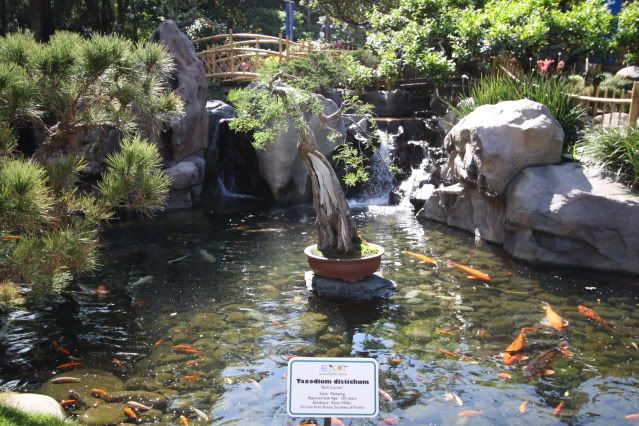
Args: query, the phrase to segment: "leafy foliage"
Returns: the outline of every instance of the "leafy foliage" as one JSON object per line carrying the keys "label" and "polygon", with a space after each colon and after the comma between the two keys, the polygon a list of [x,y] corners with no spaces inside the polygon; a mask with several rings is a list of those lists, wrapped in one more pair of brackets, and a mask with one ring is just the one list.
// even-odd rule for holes
{"label": "leafy foliage", "polygon": [[525,98],[545,105],[561,125],[564,131],[564,147],[567,148],[573,145],[578,140],[583,127],[583,118],[584,110],[578,101],[569,95],[573,89],[573,83],[559,77],[543,77],[532,75],[528,75],[516,81],[502,74],[494,76],[484,76],[472,87],[469,96],[474,101],[470,102],[462,102],[454,109],[458,116],[463,117],[480,105],[495,104],[501,101],[525,99]]}
{"label": "leafy foliage", "polygon": [[631,64],[635,64],[639,63],[639,1],[633,1],[625,2],[618,17],[618,26],[615,35],[615,40],[619,47],[626,50],[625,61]]}
{"label": "leafy foliage", "polygon": [[623,128],[591,128],[585,134],[582,142],[576,146],[577,157],[581,161],[609,171],[615,175],[618,180],[626,184],[632,188],[639,189],[639,129],[635,127],[627,127]]}

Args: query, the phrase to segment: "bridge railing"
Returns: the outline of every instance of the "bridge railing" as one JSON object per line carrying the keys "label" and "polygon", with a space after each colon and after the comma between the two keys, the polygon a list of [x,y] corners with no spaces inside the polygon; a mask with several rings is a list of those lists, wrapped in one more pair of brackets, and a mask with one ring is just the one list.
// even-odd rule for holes
{"label": "bridge railing", "polygon": [[197,54],[204,64],[207,77],[211,79],[225,81],[251,81],[257,78],[257,70],[263,63],[266,58],[275,58],[280,62],[307,55],[314,52],[323,52],[331,54],[338,54],[344,51],[334,49],[327,45],[314,42],[294,42],[282,37],[281,33],[278,37],[249,33],[232,33],[213,36],[192,40],[198,50]]}

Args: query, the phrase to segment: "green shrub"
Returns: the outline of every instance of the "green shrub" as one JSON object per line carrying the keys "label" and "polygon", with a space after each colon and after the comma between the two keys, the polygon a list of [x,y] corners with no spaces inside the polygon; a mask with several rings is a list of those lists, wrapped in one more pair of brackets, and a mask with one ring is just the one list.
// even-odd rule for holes
{"label": "green shrub", "polygon": [[639,128],[633,127],[623,128],[592,128],[586,132],[582,141],[576,147],[576,156],[580,161],[609,171],[615,175],[618,180],[635,189],[639,189]]}
{"label": "green shrub", "polygon": [[624,90],[628,90],[632,89],[633,84],[633,80],[628,79],[621,77],[613,76],[608,77],[600,83],[599,88],[601,89],[618,90],[616,91]]}
{"label": "green shrub", "polygon": [[572,83],[563,78],[555,77],[541,77],[533,75],[528,75],[521,78],[519,82],[515,81],[507,76],[498,73],[498,75],[482,77],[470,90],[470,97],[474,99],[472,103],[462,102],[459,107],[455,108],[455,112],[461,117],[465,116],[478,106],[488,104],[495,104],[501,101],[527,99],[540,103],[546,106],[554,117],[561,125],[565,134],[564,147],[568,148],[576,142],[584,126],[583,120],[584,110],[577,100],[571,97]]}
{"label": "green shrub", "polygon": [[619,12],[617,30],[614,37],[618,47],[626,49],[626,62],[633,64],[637,63],[639,59],[639,1],[633,1],[625,2],[620,13]]}

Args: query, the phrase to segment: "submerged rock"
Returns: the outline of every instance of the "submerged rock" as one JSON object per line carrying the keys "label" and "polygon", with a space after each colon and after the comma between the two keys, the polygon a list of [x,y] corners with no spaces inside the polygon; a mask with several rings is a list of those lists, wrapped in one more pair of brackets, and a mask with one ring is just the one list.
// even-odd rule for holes
{"label": "submerged rock", "polygon": [[316,276],[310,271],[306,271],[305,276],[306,286],[309,291],[314,293],[321,298],[346,303],[360,303],[389,298],[396,290],[396,284],[392,281],[386,279],[377,274],[371,275],[355,283],[348,283],[341,280]]}
{"label": "submerged rock", "polygon": [[0,392],[0,406],[4,406],[16,409],[29,414],[46,415],[62,419],[66,418],[64,412],[58,401],[50,397],[51,396],[29,393]]}
{"label": "submerged rock", "polygon": [[154,408],[161,409],[165,408],[167,404],[167,397],[157,393],[139,390],[134,391],[128,390],[130,391],[124,391],[112,392],[103,398],[106,402],[113,403],[117,402],[124,403],[130,401],[134,401]]}
{"label": "submerged rock", "polygon": [[117,425],[127,420],[127,417],[124,413],[123,408],[123,404],[116,404],[102,403],[94,407],[90,407],[78,417],[80,423],[91,426],[104,426]]}
{"label": "submerged rock", "polygon": [[506,228],[504,248],[515,257],[535,263],[598,269],[639,274],[639,199],[629,189],[602,176],[600,172],[583,168],[573,162],[561,165],[529,168],[520,173],[508,190],[505,222]]}
{"label": "submerged rock", "polygon": [[48,381],[38,388],[37,392],[46,395],[50,396],[57,400],[69,399],[69,391],[72,390],[78,393],[83,401],[87,404],[95,399],[90,392],[91,389],[96,388],[102,389],[108,392],[116,392],[124,389],[124,384],[122,380],[110,373],[102,370],[81,368],[71,371],[58,374],[57,376],[69,376],[80,379],[80,382],[59,384]]}
{"label": "submerged rock", "polygon": [[433,320],[429,319],[420,319],[411,321],[405,326],[401,329],[401,333],[411,338],[416,339],[427,339],[431,337],[433,333],[434,329],[434,324]]}

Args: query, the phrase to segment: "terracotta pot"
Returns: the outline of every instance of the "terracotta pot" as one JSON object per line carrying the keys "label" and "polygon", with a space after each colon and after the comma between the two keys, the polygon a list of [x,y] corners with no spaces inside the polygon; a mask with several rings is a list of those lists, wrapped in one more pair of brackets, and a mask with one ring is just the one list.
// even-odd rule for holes
{"label": "terracotta pot", "polygon": [[347,282],[352,283],[359,281],[377,271],[381,262],[381,258],[384,253],[384,249],[380,246],[371,243],[380,251],[377,254],[365,257],[348,259],[326,258],[311,253],[316,247],[316,245],[307,246],[304,252],[307,257],[309,265],[314,274],[323,277],[340,279]]}

